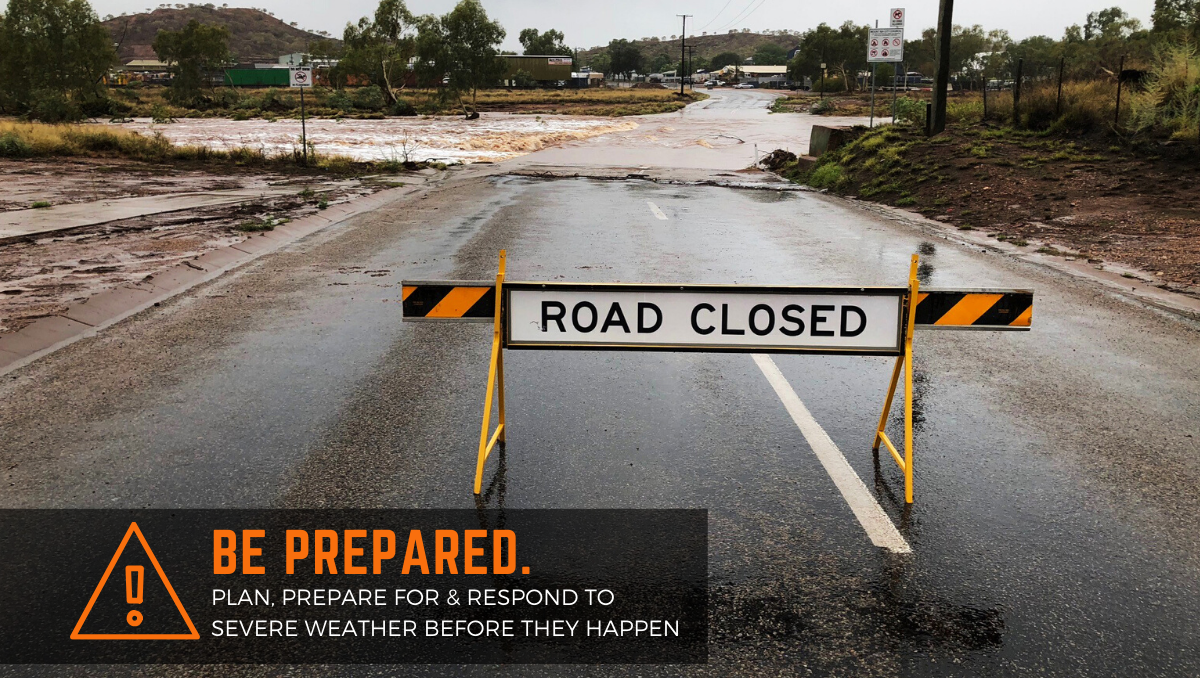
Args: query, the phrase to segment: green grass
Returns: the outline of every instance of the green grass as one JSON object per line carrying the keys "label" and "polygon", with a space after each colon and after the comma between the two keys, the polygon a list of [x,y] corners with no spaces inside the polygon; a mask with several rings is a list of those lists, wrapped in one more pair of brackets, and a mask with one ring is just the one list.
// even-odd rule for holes
{"label": "green grass", "polygon": [[31,208],[36,209],[44,208],[48,208],[52,206],[51,202],[45,201],[37,201],[31,204]]}
{"label": "green grass", "polygon": [[267,220],[251,220],[237,225],[233,228],[236,230],[249,233],[270,231],[274,230],[276,225],[273,221]]}
{"label": "green grass", "polygon": [[845,181],[843,169],[838,163],[827,163],[819,166],[810,174],[808,184],[816,188],[833,188],[839,185]]}

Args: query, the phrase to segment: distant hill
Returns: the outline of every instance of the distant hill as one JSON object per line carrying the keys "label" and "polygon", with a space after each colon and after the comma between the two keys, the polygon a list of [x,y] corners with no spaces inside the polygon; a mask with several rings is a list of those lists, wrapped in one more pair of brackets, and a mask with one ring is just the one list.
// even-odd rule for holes
{"label": "distant hill", "polygon": [[[800,39],[798,35],[780,35],[737,32],[694,36],[689,35],[687,41],[689,47],[695,46],[694,52],[695,56],[709,59],[718,54],[732,51],[744,58],[752,56],[756,48],[763,43],[775,43],[787,51],[799,45]],[[677,38],[672,40],[663,40],[659,38],[632,41],[641,51],[644,57],[650,59],[655,55],[664,52],[675,62],[680,58],[681,41]],[[580,56],[583,63],[587,64],[590,57],[607,51],[607,44],[581,51]]]}
{"label": "distant hill", "polygon": [[102,23],[109,29],[115,43],[120,42],[119,57],[122,61],[137,58],[155,58],[152,44],[159,30],[179,30],[192,19],[206,24],[227,26],[231,32],[230,48],[236,58],[243,61],[262,60],[274,61],[278,56],[305,50],[308,43],[325,37],[288,24],[275,17],[256,9],[193,5],[181,8],[160,8],[149,12],[108,18]]}

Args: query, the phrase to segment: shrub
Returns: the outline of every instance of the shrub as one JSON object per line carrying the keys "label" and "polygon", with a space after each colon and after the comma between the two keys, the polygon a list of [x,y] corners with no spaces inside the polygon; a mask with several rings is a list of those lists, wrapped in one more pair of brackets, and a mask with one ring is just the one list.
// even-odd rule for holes
{"label": "shrub", "polygon": [[35,120],[52,123],[71,122],[76,122],[84,118],[84,114],[78,105],[69,99],[61,92],[46,90],[38,90],[32,94],[28,112],[28,117]]}
{"label": "shrub", "polygon": [[817,103],[813,104],[810,109],[810,113],[817,115],[822,115],[834,112],[836,107],[831,99],[819,99]]}
{"label": "shrub", "polygon": [[845,179],[842,166],[836,163],[826,163],[815,168],[809,177],[808,184],[815,188],[832,188],[842,183]]}
{"label": "shrub", "polygon": [[34,155],[34,149],[27,141],[14,132],[7,132],[0,136],[0,157],[28,157]]}
{"label": "shrub", "polygon": [[350,111],[353,107],[353,103],[350,97],[342,90],[337,90],[326,99],[326,106],[343,111]]}
{"label": "shrub", "polygon": [[925,120],[925,116],[926,102],[921,100],[905,96],[897,99],[896,104],[896,120],[899,122],[909,122],[924,126]]}
{"label": "shrub", "polygon": [[402,98],[398,98],[396,102],[390,108],[390,114],[396,116],[416,116],[417,112],[414,106],[406,99]]}
{"label": "shrub", "polygon": [[385,98],[382,89],[376,85],[371,85],[356,90],[353,95],[353,106],[358,109],[370,111],[379,111],[383,110],[385,103]]}
{"label": "shrub", "polygon": [[1154,59],[1145,82],[1144,90],[1133,94],[1130,105],[1131,112],[1130,124],[1136,132],[1144,132],[1157,126],[1179,138],[1195,138],[1200,120],[1200,56],[1187,44],[1161,46],[1155,53]]}

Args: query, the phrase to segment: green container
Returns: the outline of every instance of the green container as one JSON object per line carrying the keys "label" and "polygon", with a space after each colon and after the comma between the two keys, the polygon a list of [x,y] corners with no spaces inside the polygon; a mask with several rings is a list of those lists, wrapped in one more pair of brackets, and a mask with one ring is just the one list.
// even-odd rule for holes
{"label": "green container", "polygon": [[226,69],[225,74],[225,85],[230,86],[261,87],[290,87],[289,68],[271,68],[269,69]]}

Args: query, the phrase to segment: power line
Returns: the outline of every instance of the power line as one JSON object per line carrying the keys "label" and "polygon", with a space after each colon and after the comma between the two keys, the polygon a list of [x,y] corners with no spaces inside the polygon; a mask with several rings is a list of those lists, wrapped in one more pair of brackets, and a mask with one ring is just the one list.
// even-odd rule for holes
{"label": "power line", "polygon": [[701,27],[701,31],[706,28],[714,22],[728,7],[731,4],[732,0],[728,0],[718,13],[711,18],[705,25]]}
{"label": "power line", "polygon": [[[743,21],[756,12],[767,0],[759,0],[758,4],[751,9],[750,4],[747,7],[748,12],[745,10],[724,26],[716,30],[722,31],[740,21]],[[752,0],[751,5],[753,5],[753,0]]]}
{"label": "power line", "polygon": [[749,0],[745,8],[735,16],[733,20],[725,25],[715,30],[714,32],[719,32],[738,20],[738,18],[748,10],[754,4],[755,0]]}

